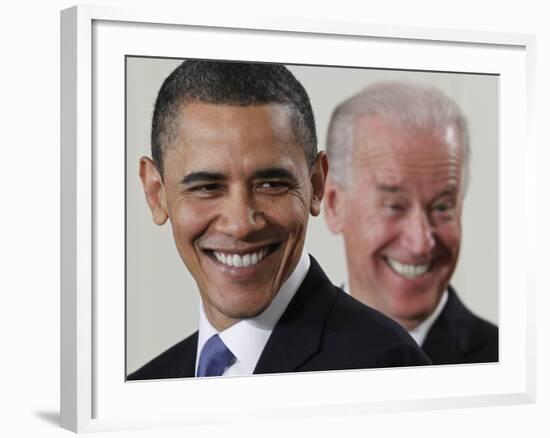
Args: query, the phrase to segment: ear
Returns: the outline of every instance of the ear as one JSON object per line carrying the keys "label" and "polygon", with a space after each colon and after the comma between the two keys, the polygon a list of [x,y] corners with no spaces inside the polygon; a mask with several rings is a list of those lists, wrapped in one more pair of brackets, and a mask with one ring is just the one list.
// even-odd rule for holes
{"label": "ear", "polygon": [[169,217],[166,205],[165,187],[162,178],[153,161],[147,157],[142,157],[140,160],[139,174],[142,184],[147,202],[151,211],[154,222],[158,225],[163,225]]}
{"label": "ear", "polygon": [[314,216],[319,216],[321,209],[321,204],[325,188],[325,184],[328,171],[328,160],[325,152],[322,151],[318,153],[315,161],[310,171],[310,181],[312,189],[312,196],[310,208],[310,213]]}
{"label": "ear", "polygon": [[327,181],[325,192],[325,219],[330,230],[335,234],[341,233],[343,229],[343,220],[345,212],[345,205],[344,205],[346,193],[329,175]]}

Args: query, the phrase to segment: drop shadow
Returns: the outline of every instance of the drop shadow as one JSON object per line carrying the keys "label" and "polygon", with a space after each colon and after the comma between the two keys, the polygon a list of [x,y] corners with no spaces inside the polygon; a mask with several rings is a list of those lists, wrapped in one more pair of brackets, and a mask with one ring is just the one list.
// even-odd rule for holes
{"label": "drop shadow", "polygon": [[38,411],[34,413],[37,417],[50,424],[59,427],[60,425],[60,413],[57,411]]}

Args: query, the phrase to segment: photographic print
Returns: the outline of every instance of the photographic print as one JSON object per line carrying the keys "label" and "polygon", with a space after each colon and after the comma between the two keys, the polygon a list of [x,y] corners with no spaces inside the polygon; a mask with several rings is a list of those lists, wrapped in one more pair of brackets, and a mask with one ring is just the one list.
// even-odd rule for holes
{"label": "photographic print", "polygon": [[[447,232],[449,217],[431,213],[427,214],[435,241],[430,248],[411,248],[405,240],[418,232],[418,223],[409,223],[409,213],[401,221],[405,230],[394,236],[390,234],[382,245],[367,236],[351,258],[361,258],[361,262],[346,263],[346,251],[342,233],[332,233],[328,225],[326,211],[308,221],[304,250],[316,259],[333,284],[350,291],[348,265],[357,270],[367,270],[366,278],[358,278],[356,298],[362,299],[361,291],[372,280],[380,281],[371,288],[390,289],[387,293],[417,294],[393,306],[409,306],[408,315],[417,312],[418,302],[427,299],[427,310],[412,323],[411,331],[431,316],[449,284],[457,291],[452,293],[457,302],[447,318],[441,317],[432,336],[418,342],[426,345],[436,364],[498,362],[498,201],[498,75],[299,65],[286,65],[288,69],[303,86],[311,102],[319,151],[326,151],[330,119],[338,105],[369,87],[384,85],[417,87],[421,91],[436,90],[455,103],[465,119],[464,130],[471,154],[461,167],[464,173],[463,192],[458,197],[463,206],[455,221],[460,230],[454,233],[452,242],[441,242],[441,234]],[[190,247],[178,253],[170,219],[160,227],[154,224],[138,173],[140,157],[151,155],[151,128],[155,101],[163,82],[185,60],[127,56],[126,61],[126,231],[127,374],[132,373],[149,361],[196,332],[199,327],[199,291],[196,282],[182,261]],[[394,273],[404,285],[395,285],[381,276],[371,260],[379,257],[378,251],[371,255],[375,244],[382,246],[381,252],[399,252],[400,259],[432,264],[423,277],[432,275],[432,279],[405,278],[407,273]],[[409,98],[412,110],[408,117],[419,115],[427,106],[420,95]],[[428,210],[441,191],[447,190],[446,186],[422,197],[422,210]],[[441,122],[435,119],[425,122],[424,131],[434,131],[444,124],[452,125],[453,121]],[[344,233],[348,240],[362,239],[365,229],[357,227],[348,234]],[[403,193],[421,189],[417,181],[405,181]],[[352,205],[353,215],[359,217],[363,208],[369,216],[372,207]],[[381,305],[377,309],[391,317],[396,315],[396,309]],[[419,170],[427,174],[440,170],[428,164]],[[417,160],[416,151],[399,150],[398,155],[409,154]],[[467,308],[494,325],[489,325],[473,316]],[[242,240],[254,241],[256,229]],[[253,362],[242,374],[255,369]],[[339,172],[353,172],[349,165]],[[478,338],[464,347],[469,337]],[[456,256],[447,256],[447,251],[456,251]],[[406,132],[406,141],[415,136]],[[467,325],[454,331],[457,324]],[[236,66],[252,65],[244,61]],[[322,210],[327,209],[326,198]],[[429,184],[435,183],[435,174]],[[425,296],[434,293],[428,300]]]}

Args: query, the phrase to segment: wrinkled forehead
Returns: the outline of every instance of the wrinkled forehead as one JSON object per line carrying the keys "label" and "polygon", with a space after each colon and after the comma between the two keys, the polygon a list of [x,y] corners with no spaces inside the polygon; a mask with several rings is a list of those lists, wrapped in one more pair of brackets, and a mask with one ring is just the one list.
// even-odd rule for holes
{"label": "wrinkled forehead", "polygon": [[460,131],[456,125],[448,124],[442,127],[417,127],[413,125],[391,123],[379,117],[361,115],[356,118],[353,127],[353,157],[361,159],[383,155],[389,155],[397,158],[410,155],[430,159],[430,157],[442,159],[446,157],[453,159],[463,159],[463,141]]}
{"label": "wrinkled forehead", "polygon": [[458,129],[452,125],[446,126],[442,129],[420,128],[393,125],[380,118],[363,116],[357,118],[354,127],[353,168],[356,176],[365,172],[383,178],[401,179],[406,178],[427,181],[427,183],[448,180],[458,185],[462,184],[462,170],[464,163],[462,140]]}

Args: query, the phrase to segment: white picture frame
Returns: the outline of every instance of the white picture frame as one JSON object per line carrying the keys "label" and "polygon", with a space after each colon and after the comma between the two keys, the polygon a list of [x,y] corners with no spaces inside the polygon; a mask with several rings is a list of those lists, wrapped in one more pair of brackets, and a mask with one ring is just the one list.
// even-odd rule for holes
{"label": "white picture frame", "polygon": [[[62,11],[61,48],[62,119],[61,196],[62,265],[61,280],[61,426],[77,432],[211,423],[250,418],[267,418],[289,414],[303,416],[489,405],[533,402],[535,397],[534,348],[534,268],[514,254],[532,254],[535,240],[535,211],[519,207],[509,199],[525,199],[525,206],[535,205],[534,146],[530,127],[533,102],[534,36],[383,26],[352,23],[293,21],[243,16],[229,20],[215,15],[202,16],[154,10],[134,10],[81,6]],[[119,201],[125,192],[118,152],[124,151],[123,106],[123,76],[124,54],[174,57],[176,35],[180,45],[192,38],[192,48],[178,56],[269,60],[277,62],[350,65],[350,60],[365,67],[363,48],[371,50],[368,62],[371,67],[449,71],[470,71],[500,74],[500,92],[500,362],[495,364],[263,376],[224,379],[153,382],[145,385],[124,382],[124,292],[124,223]],[[299,393],[290,400],[285,396],[291,388]],[[106,160],[107,150],[114,156]]]}

